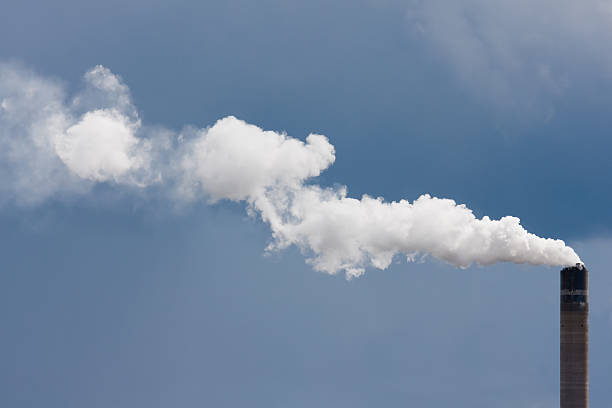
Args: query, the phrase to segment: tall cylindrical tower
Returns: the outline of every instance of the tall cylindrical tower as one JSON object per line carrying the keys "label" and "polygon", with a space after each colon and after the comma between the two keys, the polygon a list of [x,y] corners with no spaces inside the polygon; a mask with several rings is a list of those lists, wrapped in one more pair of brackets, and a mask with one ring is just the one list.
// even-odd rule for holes
{"label": "tall cylindrical tower", "polygon": [[561,270],[560,275],[561,280],[560,291],[560,408],[587,408],[589,388],[588,381],[588,272],[582,263],[575,266],[567,267]]}

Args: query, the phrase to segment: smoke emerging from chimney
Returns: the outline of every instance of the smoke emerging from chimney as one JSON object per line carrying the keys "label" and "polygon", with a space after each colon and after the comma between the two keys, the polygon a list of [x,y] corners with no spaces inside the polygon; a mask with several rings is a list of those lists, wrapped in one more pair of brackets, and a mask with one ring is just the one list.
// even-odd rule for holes
{"label": "smoke emerging from chimney", "polygon": [[310,134],[305,142],[274,131],[267,131],[231,116],[219,120],[210,128],[196,129],[187,127],[178,132],[157,127],[143,126],[126,85],[106,67],[98,66],[86,73],[84,90],[68,99],[62,85],[15,64],[0,64],[0,168],[6,170],[0,180],[0,192],[12,201],[27,205],[35,205],[58,195],[86,194],[96,182],[138,190],[154,187],[161,188],[169,199],[182,203],[200,200],[246,202],[248,212],[269,224],[274,238],[266,250],[273,251],[296,245],[301,249],[314,269],[332,274],[344,272],[348,278],[359,276],[369,267],[386,269],[397,255],[411,261],[420,255],[430,255],[464,269],[474,263],[483,265],[504,262],[567,266],[581,261],[576,253],[561,240],[541,238],[526,231],[515,216],[498,219],[476,218],[470,209],[451,200],[424,195],[413,201],[389,202],[365,195],[360,198],[349,198],[346,188],[326,188],[311,184],[311,180],[334,163],[335,149],[324,135]]}

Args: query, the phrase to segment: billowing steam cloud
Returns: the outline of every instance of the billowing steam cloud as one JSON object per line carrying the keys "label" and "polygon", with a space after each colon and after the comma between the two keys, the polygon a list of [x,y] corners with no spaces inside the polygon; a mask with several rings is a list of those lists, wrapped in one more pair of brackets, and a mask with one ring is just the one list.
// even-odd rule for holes
{"label": "billowing steam cloud", "polygon": [[4,197],[16,202],[31,205],[58,195],[86,193],[96,182],[137,189],[154,185],[163,187],[170,199],[188,202],[201,199],[212,201],[229,200],[246,202],[250,213],[257,214],[270,225],[274,239],[267,250],[281,249],[295,244],[304,252],[315,269],[333,274],[343,270],[348,278],[362,275],[367,267],[386,269],[397,255],[404,255],[409,261],[420,255],[428,254],[459,267],[504,262],[555,265],[567,265],[579,262],[577,254],[561,240],[545,239],[527,232],[516,217],[504,217],[499,220],[477,219],[469,209],[450,200],[423,195],[414,201],[385,202],[382,198],[364,196],[360,199],[348,197],[346,188],[325,188],[306,183],[331,165],[335,159],[334,148],[325,136],[311,133],[304,142],[280,133],[263,130],[231,116],[219,120],[210,128],[177,132],[143,127],[125,84],[107,69],[99,66],[86,73],[84,90],[68,101],[60,84],[34,74],[17,65],[0,65],[0,165],[3,171],[0,188]]}

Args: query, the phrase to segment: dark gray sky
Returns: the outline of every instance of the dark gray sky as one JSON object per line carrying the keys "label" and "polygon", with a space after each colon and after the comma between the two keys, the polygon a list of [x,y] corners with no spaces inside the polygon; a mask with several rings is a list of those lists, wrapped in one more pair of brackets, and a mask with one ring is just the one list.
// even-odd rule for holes
{"label": "dark gray sky", "polygon": [[[601,2],[585,1],[577,11],[569,0],[532,5],[528,2],[464,0],[455,4],[388,1],[333,2],[311,1],[48,2],[8,0],[0,14],[0,59],[20,62],[44,76],[58,78],[70,91],[83,87],[82,73],[100,63],[123,77],[145,122],[179,130],[187,124],[203,127],[228,114],[303,139],[311,132],[326,134],[336,149],[336,163],[316,181],[324,185],[347,184],[350,194],[412,199],[426,193],[466,203],[479,216],[517,215],[529,232],[563,239],[575,247],[591,271],[591,396],[593,406],[606,406],[609,396],[612,330],[612,279],[607,272],[612,246],[611,116],[612,60],[607,49],[612,32]],[[130,197],[110,197],[103,185],[87,198],[22,207],[8,203],[0,211],[1,270],[0,275],[0,405],[10,407],[372,407],[558,407],[558,272],[555,268],[507,265],[458,269],[430,259],[412,265],[399,261],[383,272],[373,270],[353,281],[312,271],[296,248],[263,256],[271,237],[267,225],[247,217],[244,207],[236,204],[194,205],[177,213],[163,204]]]}

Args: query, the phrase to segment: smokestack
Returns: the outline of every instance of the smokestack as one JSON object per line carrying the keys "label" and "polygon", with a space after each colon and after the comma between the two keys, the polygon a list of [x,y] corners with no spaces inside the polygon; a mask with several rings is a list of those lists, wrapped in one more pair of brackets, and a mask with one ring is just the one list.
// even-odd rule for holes
{"label": "smokestack", "polygon": [[579,263],[575,266],[563,268],[560,273],[560,404],[560,408],[588,408],[588,308],[588,271],[583,264]]}

